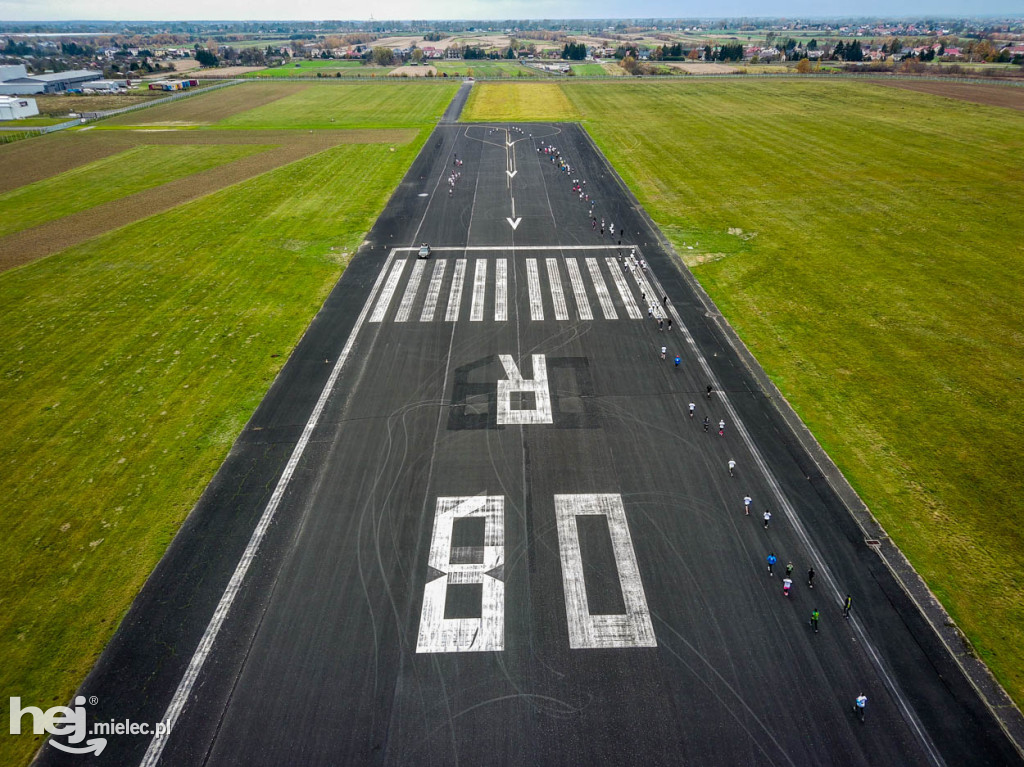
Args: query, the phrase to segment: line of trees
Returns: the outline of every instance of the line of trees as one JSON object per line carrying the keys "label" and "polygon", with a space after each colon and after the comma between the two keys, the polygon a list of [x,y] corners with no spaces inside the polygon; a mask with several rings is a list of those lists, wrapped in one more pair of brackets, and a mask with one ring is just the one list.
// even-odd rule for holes
{"label": "line of trees", "polygon": [[569,42],[563,47],[562,58],[565,60],[574,60],[581,61],[586,59],[587,53],[587,48],[585,44],[581,43],[573,43]]}

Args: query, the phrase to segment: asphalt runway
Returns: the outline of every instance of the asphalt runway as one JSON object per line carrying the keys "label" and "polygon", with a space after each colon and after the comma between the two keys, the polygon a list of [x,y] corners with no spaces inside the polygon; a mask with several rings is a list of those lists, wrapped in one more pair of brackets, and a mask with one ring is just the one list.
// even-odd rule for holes
{"label": "asphalt runway", "polygon": [[[48,746],[37,757],[40,764],[289,765],[632,765],[1019,765],[1019,756],[713,323],[625,189],[579,126],[571,125],[458,125],[445,120],[431,138],[82,688],[92,720],[175,721],[168,737],[113,736],[100,756],[70,756]],[[597,226],[571,180],[585,179]],[[869,698],[864,722],[852,710],[860,692]],[[795,566],[790,596],[781,588],[787,561]],[[572,171],[561,171],[546,146],[553,145]],[[840,600],[852,595],[852,617],[844,620]],[[429,260],[415,257],[422,241],[433,247]],[[808,621],[814,607],[822,614],[817,634]],[[771,551],[779,558],[771,577],[765,559]]]}

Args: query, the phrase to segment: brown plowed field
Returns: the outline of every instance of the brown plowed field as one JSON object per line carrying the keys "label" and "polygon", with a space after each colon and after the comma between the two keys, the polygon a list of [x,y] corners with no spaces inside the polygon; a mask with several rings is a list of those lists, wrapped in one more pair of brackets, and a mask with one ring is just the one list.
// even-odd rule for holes
{"label": "brown plowed field", "polygon": [[[55,253],[109,231],[172,208],[231,185],[341,144],[364,143],[407,143],[415,138],[417,131],[413,129],[388,130],[272,131],[173,131],[161,132],[129,131],[65,134],[70,139],[85,139],[79,143],[62,142],[61,162],[52,162],[50,175],[140,144],[265,144],[273,147],[266,151],[56,220],[0,238],[0,272]],[[5,171],[12,166],[6,153],[0,153],[0,162]],[[21,153],[20,161],[31,163],[34,158]],[[21,143],[49,143],[39,139],[32,139]]]}
{"label": "brown plowed field", "polygon": [[267,104],[307,88],[307,84],[254,82],[241,84],[138,111],[119,115],[104,121],[103,125],[154,125],[177,126],[209,125],[235,114]]}
{"label": "brown plowed field", "polygon": [[931,81],[893,80],[891,81],[871,81],[878,85],[914,91],[986,105],[1004,107],[1024,111],[1024,87],[1007,84],[984,84]]}

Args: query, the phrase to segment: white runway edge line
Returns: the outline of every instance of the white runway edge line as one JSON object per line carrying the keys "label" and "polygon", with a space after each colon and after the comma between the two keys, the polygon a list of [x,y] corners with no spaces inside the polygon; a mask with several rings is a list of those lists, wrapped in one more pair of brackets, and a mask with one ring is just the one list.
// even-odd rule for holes
{"label": "white runway edge line", "polygon": [[[357,336],[365,322],[371,306],[394,259],[396,250],[392,249],[350,333],[347,341],[329,376],[298,441],[218,604],[161,721],[167,724],[169,732],[174,732],[176,723],[191,694],[192,690],[259,548],[328,400],[353,347]],[[152,738],[139,767],[156,767],[169,737]]]}
{"label": "white runway edge line", "polygon": [[[841,603],[844,594],[825,565],[825,559],[813,543],[795,509],[789,501],[739,417],[731,402],[722,390],[709,365],[674,306],[670,304],[669,310],[677,326],[683,333],[690,348],[710,384],[714,386],[716,394],[724,405],[730,419],[730,426],[736,429],[750,452],[751,456],[768,483],[780,508],[807,550],[819,564],[818,573],[820,579],[824,580],[837,603]],[[896,681],[886,667],[859,620],[853,615],[848,619],[862,646],[878,672],[905,720],[914,732],[932,763],[940,767],[944,767],[945,763],[931,739],[927,734]],[[651,281],[660,289],[660,285],[651,273]]]}

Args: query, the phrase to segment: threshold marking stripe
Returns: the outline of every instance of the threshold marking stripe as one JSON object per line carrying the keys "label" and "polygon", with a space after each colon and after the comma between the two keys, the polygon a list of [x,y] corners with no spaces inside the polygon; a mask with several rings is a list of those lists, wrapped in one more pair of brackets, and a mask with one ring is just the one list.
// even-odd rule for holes
{"label": "threshold marking stripe", "polygon": [[456,259],[454,270],[452,283],[450,289],[448,303],[445,318],[446,321],[457,321],[459,316],[461,304],[461,297],[467,264],[467,259]]}
{"label": "threshold marking stripe", "polygon": [[593,316],[589,302],[587,297],[582,275],[575,258],[567,258],[565,261],[571,284],[580,319],[585,320],[593,320]]}
{"label": "threshold marking stripe", "polygon": [[386,314],[392,298],[395,292],[406,262],[405,260],[396,260],[393,265],[389,274],[388,273],[387,281],[370,318],[370,322],[381,322]]}
{"label": "threshold marking stripe", "polygon": [[435,261],[424,304],[420,318],[420,322],[429,322],[433,320],[436,306],[439,297],[445,271],[448,261],[440,259]]}
{"label": "threshold marking stripe", "polygon": [[634,299],[624,275],[615,258],[610,257],[606,259],[607,265],[618,290],[621,299],[630,318],[635,319],[642,319],[642,314]]}
{"label": "threshold marking stripe", "polygon": [[487,273],[487,265],[488,263],[486,259],[477,259],[476,264],[474,282],[471,305],[470,318],[471,321],[482,321],[483,319]]}
{"label": "threshold marking stripe", "polygon": [[553,258],[547,258],[546,263],[556,320],[568,320],[568,311],[564,293],[562,286],[558,268],[557,259]]}
{"label": "threshold marking stripe", "polygon": [[532,321],[542,321],[544,317],[543,303],[542,298],[539,277],[539,271],[536,259],[526,259],[527,276],[530,305],[530,316]]}
{"label": "threshold marking stripe", "polygon": [[612,299],[600,270],[599,264],[596,258],[591,257],[586,259],[587,267],[592,279],[593,284],[605,319],[614,320],[618,318]]}
{"label": "threshold marking stripe", "polygon": [[[387,268],[387,262],[382,269],[357,319],[287,463],[213,614],[177,688],[161,720],[172,731],[185,705],[192,694],[192,690],[253,561],[328,401],[329,397],[352,350],[355,340],[367,318],[374,295],[380,290]],[[156,767],[170,736],[152,738],[139,767]],[[389,261],[394,259],[395,249],[388,256]]]}
{"label": "threshold marking stripe", "polygon": [[494,317],[495,321],[507,321],[508,317],[508,263],[507,259],[496,259],[495,309]]}
{"label": "threshold marking stripe", "polygon": [[417,260],[414,265],[397,313],[395,320],[397,322],[404,322],[408,320],[411,312],[412,306],[419,288],[427,263],[425,260]]}

